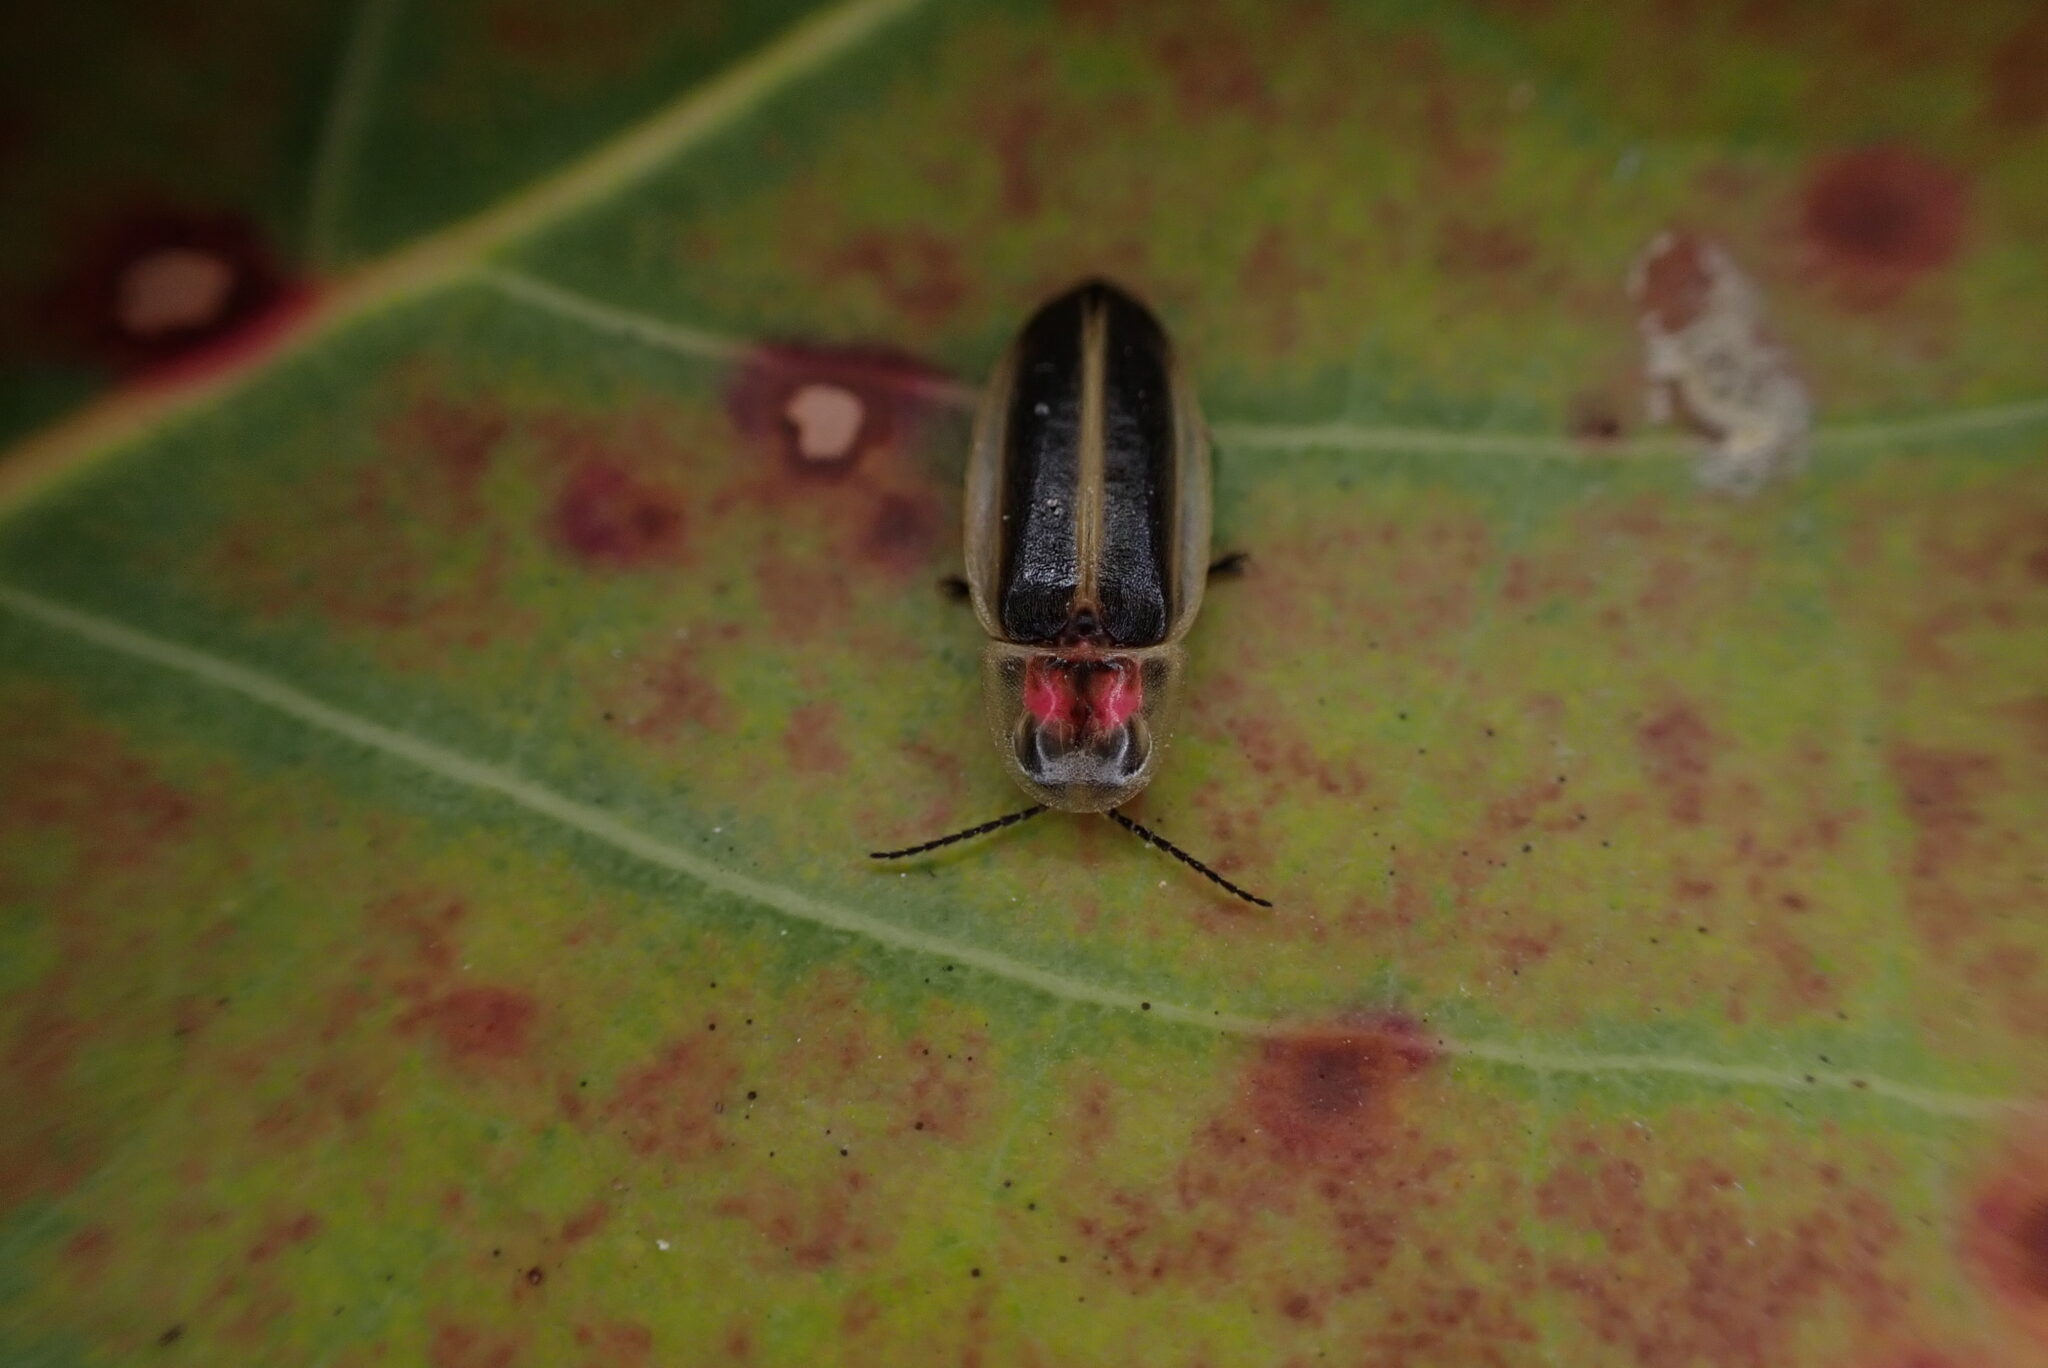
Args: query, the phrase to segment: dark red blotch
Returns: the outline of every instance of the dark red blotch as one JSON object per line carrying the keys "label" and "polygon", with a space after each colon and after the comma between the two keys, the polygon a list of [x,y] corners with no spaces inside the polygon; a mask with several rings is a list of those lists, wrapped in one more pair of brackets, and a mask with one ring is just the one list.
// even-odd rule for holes
{"label": "dark red blotch", "polygon": [[551,512],[551,530],[557,543],[580,561],[597,566],[624,570],[674,558],[683,549],[685,526],[680,497],[672,491],[650,483],[609,462],[591,460],[576,467],[558,493]]}
{"label": "dark red blotch", "polygon": [[1802,198],[1800,221],[1803,237],[1816,252],[1822,266],[1856,303],[1884,303],[1919,277],[1954,260],[1964,243],[1968,205],[1967,188],[1959,174],[1904,147],[1883,145],[1839,155],[1820,164],[1809,179]]}
{"label": "dark red blotch", "polygon": [[1691,703],[1678,700],[1638,728],[1637,738],[1645,769],[1653,783],[1663,792],[1668,813],[1680,823],[1695,825],[1703,820],[1714,761],[1722,743]]}
{"label": "dark red blotch", "polygon": [[400,1027],[429,1034],[456,1062],[484,1064],[511,1061],[523,1057],[529,1049],[539,1007],[528,994],[500,987],[475,986],[459,988],[428,1000],[402,1017]]}
{"label": "dark red blotch", "polygon": [[1961,1234],[1962,1249],[1970,1266],[2015,1321],[2036,1341],[2048,1346],[2048,1161],[2048,1135],[2037,1127],[2012,1141],[2000,1163],[1965,1210]]}
{"label": "dark red blotch", "polygon": [[[760,347],[740,368],[726,395],[727,409],[735,425],[746,435],[775,445],[793,469],[811,477],[833,479],[856,467],[867,454],[908,434],[919,410],[951,384],[942,372],[908,355],[883,348],[860,347],[836,348],[804,343],[777,343]],[[798,447],[796,429],[787,409],[797,393],[814,385],[842,389],[857,399],[863,410],[860,424],[844,456],[825,460],[809,458]],[[898,507],[875,529],[882,542],[899,541],[908,523],[905,509]]]}
{"label": "dark red blotch", "polygon": [[1390,1015],[1353,1024],[1342,1024],[1266,1041],[1245,1087],[1249,1118],[1277,1157],[1313,1164],[1352,1156],[1390,1114],[1390,1104],[1399,1086],[1429,1067],[1438,1053],[1412,1019]]}
{"label": "dark red blotch", "polygon": [[[132,207],[84,230],[69,267],[39,303],[44,329],[66,352],[120,373],[170,377],[229,358],[243,345],[262,341],[285,325],[312,296],[306,283],[289,275],[256,223],[240,214],[151,204]],[[192,252],[222,264],[230,278],[218,303],[202,320],[138,332],[123,319],[123,296],[134,268],[155,256],[172,251]]]}

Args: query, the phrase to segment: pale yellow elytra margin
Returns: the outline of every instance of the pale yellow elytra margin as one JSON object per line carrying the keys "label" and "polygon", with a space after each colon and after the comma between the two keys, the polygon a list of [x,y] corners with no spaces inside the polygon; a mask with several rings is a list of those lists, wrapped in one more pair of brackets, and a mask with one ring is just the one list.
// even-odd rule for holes
{"label": "pale yellow elytra margin", "polygon": [[729,128],[778,93],[932,0],[848,0],[799,22],[756,53],[683,95],[565,169],[474,215],[344,275],[321,293],[310,312],[277,342],[248,361],[205,374],[186,383],[115,392],[30,436],[0,457],[0,511],[14,506],[100,455],[170,420],[230,395],[262,372],[363,316],[473,274],[493,252],[654,172],[672,158]]}

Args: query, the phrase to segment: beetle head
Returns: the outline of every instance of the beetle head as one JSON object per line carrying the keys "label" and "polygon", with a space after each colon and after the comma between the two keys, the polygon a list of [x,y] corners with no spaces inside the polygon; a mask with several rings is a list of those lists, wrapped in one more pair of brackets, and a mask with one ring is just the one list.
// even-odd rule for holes
{"label": "beetle head", "polygon": [[1034,798],[1050,807],[1075,812],[1108,811],[1132,799],[1149,783],[1162,748],[1182,666],[1182,651],[1172,645],[1125,651],[1027,646],[991,641],[984,658],[984,695],[990,727],[1014,779]]}

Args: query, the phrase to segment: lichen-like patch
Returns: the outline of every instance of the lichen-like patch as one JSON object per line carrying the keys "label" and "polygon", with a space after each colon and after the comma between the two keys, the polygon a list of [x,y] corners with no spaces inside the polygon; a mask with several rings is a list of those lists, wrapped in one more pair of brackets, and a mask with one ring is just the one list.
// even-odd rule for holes
{"label": "lichen-like patch", "polygon": [[1766,324],[1760,292],[1721,246],[1686,233],[1666,231],[1653,240],[1631,270],[1630,290],[1639,305],[1650,418],[1660,423],[1677,417],[1714,442],[1696,468],[1702,484],[1739,493],[1754,492],[1770,479],[1800,469],[1805,463],[1812,402],[1784,347]]}

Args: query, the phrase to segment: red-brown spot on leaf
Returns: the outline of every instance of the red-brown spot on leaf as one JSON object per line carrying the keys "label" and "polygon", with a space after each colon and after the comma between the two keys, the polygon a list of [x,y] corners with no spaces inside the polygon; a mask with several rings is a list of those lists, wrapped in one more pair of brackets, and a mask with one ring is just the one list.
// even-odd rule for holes
{"label": "red-brown spot on leaf", "polygon": [[1313,299],[1326,280],[1299,238],[1278,225],[1269,225],[1259,236],[1239,268],[1237,279],[1240,296],[1250,314],[1247,320],[1262,330],[1267,348],[1273,355],[1285,355],[1299,340],[1304,301]]}
{"label": "red-brown spot on leaf", "polygon": [[648,1368],[653,1362],[654,1335],[649,1327],[631,1320],[578,1325],[574,1333],[576,1342],[585,1356],[580,1360],[578,1368]]}
{"label": "red-brown spot on leaf", "polygon": [[775,556],[763,560],[757,567],[759,590],[771,622],[784,637],[800,641],[824,631],[842,632],[853,604],[846,574],[839,568],[784,556]]}
{"label": "red-brown spot on leaf", "polygon": [[1290,1320],[1313,1325],[1321,1323],[1323,1319],[1322,1306],[1312,1297],[1299,1291],[1283,1295],[1279,1307],[1282,1315]]}
{"label": "red-brown spot on leaf", "polygon": [[265,1226],[248,1250],[247,1257],[250,1263],[264,1263],[274,1258],[286,1249],[309,1242],[320,1232],[323,1223],[317,1215],[309,1212],[274,1221]]}
{"label": "red-brown spot on leaf", "polygon": [[1250,1118],[1273,1151],[1286,1160],[1314,1164],[1353,1157],[1368,1135],[1386,1122],[1399,1087],[1433,1060],[1436,1054],[1414,1023],[1398,1016],[1353,1025],[1341,1025],[1267,1042],[1246,1084],[1246,1100]]}
{"label": "red-brown spot on leaf", "polygon": [[928,564],[940,539],[942,515],[936,498],[928,494],[921,497],[904,493],[883,493],[877,500],[863,542],[868,558],[899,574],[914,571]]}
{"label": "red-brown spot on leaf", "polygon": [[321,1063],[303,1071],[296,1090],[265,1108],[255,1119],[255,1133],[271,1142],[294,1147],[307,1144],[340,1127],[352,1127],[375,1109],[381,1094],[376,1078],[351,1065]]}
{"label": "red-brown spot on leaf", "polygon": [[2029,17],[2001,43],[1989,63],[1985,85],[1988,93],[1986,110],[1992,121],[2001,127],[2020,132],[2033,130],[2048,122],[2048,80],[2043,80],[2043,72],[2048,70],[2048,10],[2036,6]]}
{"label": "red-brown spot on leaf", "polygon": [[1546,1282],[1593,1340],[1625,1350],[1629,1362],[1659,1368],[1706,1363],[1773,1364],[1789,1360],[1802,1326],[1829,1305],[1840,1306],[1858,1324],[1879,1332],[1896,1325],[1910,1292],[1885,1266],[1902,1233],[1885,1194],[1818,1170],[1827,1190],[1810,1208],[1784,1211],[1760,1222],[1757,1202],[1730,1171],[1711,1159],[1696,1158],[1664,1170],[1655,1134],[1646,1127],[1566,1128],[1556,1143],[1562,1155],[1535,1190],[1538,1215],[1580,1241],[1598,1241],[1598,1253],[1558,1253],[1547,1261]]}
{"label": "red-brown spot on leaf", "polygon": [[1449,274],[1493,278],[1511,277],[1527,270],[1536,262],[1537,250],[1535,242],[1526,232],[1508,223],[1487,223],[1453,217],[1444,223],[1437,253],[1437,264]]}
{"label": "red-brown spot on leaf", "polygon": [[655,1060],[623,1076],[600,1113],[604,1122],[620,1134],[631,1151],[644,1157],[660,1156],[685,1161],[700,1158],[722,1149],[726,1142],[719,1116],[737,1081],[738,1071],[721,1046],[694,1036],[668,1046]]}
{"label": "red-brown spot on leaf", "polygon": [[89,1285],[98,1282],[105,1274],[114,1252],[115,1242],[112,1232],[105,1225],[93,1224],[78,1230],[65,1240],[61,1250],[63,1260],[69,1271],[82,1282]]}
{"label": "red-brown spot on leaf", "polygon": [[560,1238],[564,1245],[572,1246],[596,1234],[609,1221],[610,1211],[609,1205],[601,1201],[593,1203],[564,1222]]}
{"label": "red-brown spot on leaf", "polygon": [[1638,728],[1637,739],[1650,780],[1663,794],[1667,810],[1673,819],[1692,826],[1704,819],[1708,785],[1716,752],[1721,748],[1718,739],[1692,704],[1681,701],[1673,704]]}
{"label": "red-brown spot on leaf", "polygon": [[[1413,1024],[1395,1016],[1334,1023],[1261,1044],[1238,1086],[1208,1117],[1197,1121],[1184,1153],[1169,1171],[1151,1180],[1098,1181],[1099,1155],[1080,1159],[1055,1200],[1068,1211],[1087,1266],[1133,1294],[1166,1288],[1195,1297],[1239,1295],[1277,1263],[1286,1279],[1270,1286],[1276,1329],[1350,1314],[1385,1328],[1416,1362],[1461,1362],[1473,1344],[1499,1345],[1503,1352],[1533,1344],[1536,1333],[1521,1312],[1536,1288],[1529,1262],[1495,1231],[1481,1236],[1482,1251],[1500,1245],[1499,1270],[1479,1277],[1444,1257],[1428,1212],[1455,1198],[1465,1171],[1454,1151],[1431,1137],[1430,1120],[1442,1094],[1419,1089],[1434,1053]],[[1382,1283],[1397,1263],[1418,1276],[1394,1292]]]}
{"label": "red-brown spot on leaf", "polygon": [[2017,1326],[2043,1347],[2048,1347],[2048,1134],[2035,1125],[2009,1142],[1988,1176],[1978,1187],[1963,1214],[1960,1242],[1967,1264]]}
{"label": "red-brown spot on leaf", "polygon": [[423,1002],[399,1020],[402,1030],[429,1033],[449,1057],[461,1065],[485,1065],[503,1063],[526,1056],[539,1007],[529,994],[502,987],[475,986],[459,988]]}
{"label": "red-brown spot on leaf", "polygon": [[1807,183],[1801,209],[1801,233],[1850,303],[1873,305],[1886,303],[1919,277],[1950,262],[1962,247],[1967,217],[1967,191],[1958,174],[1902,146],[1877,146],[1840,155],[1818,166]]}
{"label": "red-brown spot on leaf", "polygon": [[45,324],[78,354],[124,372],[186,370],[228,352],[293,312],[305,293],[284,274],[255,224],[239,215],[179,208],[134,207],[81,234],[81,245],[61,284],[44,302]]}
{"label": "red-brown spot on leaf", "polygon": [[774,1252],[774,1261],[799,1270],[812,1271],[830,1267],[847,1258],[873,1252],[886,1241],[877,1224],[876,1202],[870,1177],[861,1169],[849,1168],[800,1188],[778,1182],[756,1193],[722,1199],[714,1208],[719,1215],[750,1220]]}
{"label": "red-brown spot on leaf", "polygon": [[517,1337],[468,1325],[453,1323],[442,1323],[436,1327],[428,1346],[430,1368],[514,1368],[520,1357],[521,1346]]}
{"label": "red-brown spot on leaf", "polygon": [[480,404],[458,403],[430,396],[417,402],[383,431],[384,440],[402,452],[422,451],[445,482],[458,513],[475,517],[474,493],[511,425],[504,411]]}
{"label": "red-brown spot on leaf", "polygon": [[928,331],[948,324],[968,295],[968,278],[955,245],[946,238],[919,228],[861,231],[848,238],[829,264],[834,273],[861,277],[871,284],[891,307],[917,327]]}
{"label": "red-brown spot on leaf", "polygon": [[1997,779],[2000,768],[1997,757],[1973,752],[1900,745],[1891,749],[1890,766],[1903,798],[1906,815],[1916,828],[1910,871],[1915,880],[1937,881],[1967,859],[1974,833],[1983,824],[1981,805],[1986,788]]}
{"label": "red-brown spot on leaf", "polygon": [[629,677],[618,691],[606,698],[606,716],[633,735],[664,743],[674,740],[687,729],[716,732],[733,726],[733,710],[724,692],[701,672],[699,646],[685,640],[668,643],[655,658],[642,663],[639,675]]}
{"label": "red-brown spot on leaf", "polygon": [[382,969],[385,949],[396,949],[407,958],[396,987],[409,994],[422,994],[455,967],[458,944],[457,931],[467,916],[467,904],[432,887],[407,889],[381,899],[369,908],[366,919],[373,947],[364,960],[365,969]]}
{"label": "red-brown spot on leaf", "polygon": [[1252,37],[1234,27],[1226,16],[1215,12],[1197,13],[1181,11],[1181,22],[1157,34],[1153,47],[1169,78],[1175,97],[1184,110],[1197,116],[1232,113],[1268,119],[1275,110],[1265,73],[1259,67]]}
{"label": "red-brown spot on leaf", "polygon": [[0,825],[10,829],[35,828],[60,833],[83,846],[87,870],[140,868],[189,831],[196,806],[190,795],[160,778],[146,762],[125,752],[117,735],[108,729],[70,732],[68,752],[33,756],[15,770],[0,797]]}
{"label": "red-brown spot on leaf", "polygon": [[1627,435],[1628,423],[1623,414],[1624,407],[1613,388],[1588,389],[1575,395],[1568,404],[1566,426],[1571,436],[1591,444],[1603,444],[1617,441]]}
{"label": "red-brown spot on leaf", "polygon": [[783,735],[783,746],[792,768],[800,774],[835,775],[845,772],[849,761],[839,735],[842,725],[837,704],[827,702],[801,705],[793,713]]}
{"label": "red-brown spot on leaf", "polygon": [[[1027,94],[1001,106],[987,117],[983,127],[1000,173],[999,207],[1005,218],[1013,220],[1029,218],[1039,213],[1042,199],[1041,159],[1053,151],[1053,141],[1046,136],[1047,106],[1042,99]],[[1042,59],[1020,74],[1019,87],[1028,91],[1033,83],[1044,80]]]}
{"label": "red-brown spot on leaf", "polygon": [[590,460],[575,468],[555,498],[549,527],[557,544],[585,564],[608,569],[631,569],[675,561],[683,549],[685,528],[681,497],[673,491],[648,482],[619,466]]}
{"label": "red-brown spot on leaf", "polygon": [[946,1050],[914,1038],[905,1048],[904,1055],[913,1062],[913,1069],[904,1098],[905,1128],[929,1139],[960,1143],[970,1139],[988,1106],[986,1095],[991,1084],[983,1059],[989,1041],[972,1033],[958,1047]]}
{"label": "red-brown spot on leaf", "polygon": [[0,1211],[11,1209],[19,1200],[36,1193],[65,1191],[92,1169],[93,1156],[61,1120],[72,1101],[74,1084],[69,1075],[73,1056],[92,1034],[81,1023],[59,1013],[54,1003],[62,994],[68,974],[61,971],[46,988],[34,994],[0,1058],[0,1082],[22,1118],[0,1137]]}

